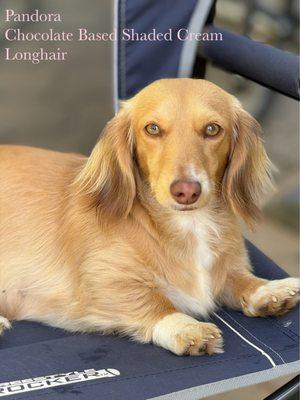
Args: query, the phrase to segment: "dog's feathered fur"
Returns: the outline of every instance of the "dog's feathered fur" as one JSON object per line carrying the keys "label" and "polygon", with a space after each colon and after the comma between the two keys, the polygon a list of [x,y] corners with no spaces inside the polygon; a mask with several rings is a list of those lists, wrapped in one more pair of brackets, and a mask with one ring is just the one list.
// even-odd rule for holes
{"label": "dog's feathered fur", "polygon": [[[144,342],[152,341],[178,354],[212,353],[222,351],[221,333],[215,325],[195,320],[192,316],[207,316],[218,303],[241,309],[249,316],[277,315],[288,311],[299,299],[299,281],[292,278],[271,282],[256,277],[252,274],[239,225],[239,216],[251,227],[260,218],[260,198],[271,187],[270,164],[261,141],[259,124],[242,108],[236,99],[211,83],[203,80],[179,79],[157,81],[124,104],[121,110],[107,125],[89,158],[74,154],[64,154],[24,147],[0,146],[0,303],[1,327],[8,327],[8,320],[35,320],[74,331],[116,332],[126,334]],[[179,207],[170,196],[170,184],[177,178],[198,179],[202,186],[202,194],[192,209]],[[204,138],[203,129],[211,121],[222,126],[222,132],[217,138]],[[144,126],[154,122],[160,126],[163,134],[155,138],[145,134]]]}

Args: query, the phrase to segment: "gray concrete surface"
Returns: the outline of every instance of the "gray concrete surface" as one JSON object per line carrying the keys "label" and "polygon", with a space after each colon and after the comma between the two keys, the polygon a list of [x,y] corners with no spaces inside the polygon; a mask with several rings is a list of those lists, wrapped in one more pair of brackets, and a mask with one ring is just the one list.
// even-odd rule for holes
{"label": "gray concrete surface", "polygon": [[[2,43],[0,51],[0,139],[1,143],[17,143],[50,148],[63,151],[76,151],[86,153],[90,151],[105,123],[112,115],[112,42],[78,42],[74,41],[69,43],[21,42]],[[78,0],[42,0],[30,1],[26,0],[25,3],[33,3],[33,8],[37,7],[44,12],[56,11],[62,14],[63,23],[33,23],[24,25],[24,31],[30,32],[47,31],[50,27],[58,30],[74,31],[79,27],[87,27],[91,32],[100,30],[110,32],[112,28],[112,2],[108,0],[90,0],[86,2]],[[58,62],[46,62],[35,65],[29,62],[12,62],[3,60],[3,46],[10,47],[15,51],[35,51],[41,47],[49,51],[60,48],[68,51],[69,55],[66,61]],[[15,2],[7,0],[0,2],[1,28],[3,33],[5,26],[10,27],[10,23],[3,24],[4,6],[10,7],[17,3],[15,10],[21,9],[22,0]]]}

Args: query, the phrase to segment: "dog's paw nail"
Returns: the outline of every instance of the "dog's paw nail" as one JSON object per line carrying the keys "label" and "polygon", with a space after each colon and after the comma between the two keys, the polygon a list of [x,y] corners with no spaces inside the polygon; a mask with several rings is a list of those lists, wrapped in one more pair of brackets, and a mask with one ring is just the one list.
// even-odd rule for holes
{"label": "dog's paw nail", "polygon": [[274,303],[278,302],[278,300],[276,296],[272,296],[272,300]]}
{"label": "dog's paw nail", "polygon": [[213,339],[216,337],[214,335],[210,335],[210,338]]}
{"label": "dog's paw nail", "polygon": [[190,343],[191,346],[194,346],[195,345],[195,341],[193,340],[191,340]]}
{"label": "dog's paw nail", "polygon": [[293,296],[297,293],[293,290],[290,290],[289,293],[292,297]]}

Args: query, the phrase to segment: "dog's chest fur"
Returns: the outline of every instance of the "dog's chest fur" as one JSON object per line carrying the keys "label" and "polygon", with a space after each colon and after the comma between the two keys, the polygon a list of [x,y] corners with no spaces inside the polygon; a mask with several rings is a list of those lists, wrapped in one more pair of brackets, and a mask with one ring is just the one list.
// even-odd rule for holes
{"label": "dog's chest fur", "polygon": [[218,239],[218,231],[216,223],[205,212],[195,216],[185,215],[177,217],[175,221],[175,226],[183,236],[183,240],[192,241],[192,246],[187,246],[189,254],[188,260],[189,265],[182,266],[188,275],[190,271],[190,280],[188,289],[183,289],[180,284],[168,283],[165,289],[165,293],[177,309],[187,314],[194,315],[207,316],[213,310],[215,305],[212,291],[211,270],[215,260],[215,256],[212,245]]}

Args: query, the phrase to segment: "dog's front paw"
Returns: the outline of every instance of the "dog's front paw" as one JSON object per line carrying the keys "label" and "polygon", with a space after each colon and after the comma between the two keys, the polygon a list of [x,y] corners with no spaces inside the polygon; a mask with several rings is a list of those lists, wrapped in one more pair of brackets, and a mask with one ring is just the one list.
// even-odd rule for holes
{"label": "dog's front paw", "polygon": [[10,329],[11,325],[8,319],[4,317],[0,316],[0,335],[2,335],[4,331],[4,330],[9,329]]}
{"label": "dog's front paw", "polygon": [[223,341],[220,331],[215,324],[200,322],[193,318],[181,313],[173,313],[162,318],[155,326],[153,332],[153,343],[154,343],[169,350],[178,355],[201,355],[205,353],[209,354],[222,353]]}
{"label": "dog's front paw", "polygon": [[256,291],[249,296],[248,299],[242,298],[242,304],[244,313],[248,316],[257,317],[262,317],[274,315],[279,316],[284,314],[291,310],[299,301],[300,297],[299,295],[300,289],[300,279],[294,278],[286,278],[286,279],[270,281],[256,289]]}

